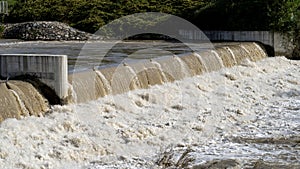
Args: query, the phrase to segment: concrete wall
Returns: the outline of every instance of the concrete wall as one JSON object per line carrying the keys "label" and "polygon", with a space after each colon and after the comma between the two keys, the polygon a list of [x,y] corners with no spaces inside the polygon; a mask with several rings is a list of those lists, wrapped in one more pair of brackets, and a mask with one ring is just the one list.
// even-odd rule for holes
{"label": "concrete wall", "polygon": [[288,37],[289,36],[283,36],[282,34],[278,33],[274,33],[274,44],[272,46],[274,47],[275,53],[279,54],[279,55],[283,54],[284,55],[290,56],[292,53],[295,47],[291,42]]}
{"label": "concrete wall", "polygon": [[[201,33],[196,31],[184,30],[179,30],[179,33],[183,38],[191,40],[206,40],[207,38],[211,40],[212,41],[257,41],[270,46],[274,48],[275,53],[286,54],[290,54],[291,49],[292,47],[291,45],[285,37],[279,33],[274,32],[270,31],[203,31],[204,34]],[[206,35],[207,37],[204,36]]]}
{"label": "concrete wall", "polygon": [[34,76],[41,80],[44,83],[50,87],[55,90],[56,94],[62,99],[68,96],[68,78],[67,55],[53,55],[31,54],[0,54],[0,75],[3,77],[10,78],[22,75],[29,75]]}
{"label": "concrete wall", "polygon": [[210,40],[219,40],[238,41],[258,41],[268,45],[273,46],[274,42],[274,34],[273,32],[263,31],[204,31],[204,32]]}

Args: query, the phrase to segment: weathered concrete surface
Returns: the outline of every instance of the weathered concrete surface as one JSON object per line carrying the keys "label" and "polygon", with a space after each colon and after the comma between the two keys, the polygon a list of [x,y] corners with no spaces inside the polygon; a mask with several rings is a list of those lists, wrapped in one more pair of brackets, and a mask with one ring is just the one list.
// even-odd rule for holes
{"label": "weathered concrete surface", "polygon": [[54,90],[59,98],[63,99],[68,96],[68,80],[67,55],[53,55],[31,54],[0,54],[0,76],[3,78],[11,78],[24,75],[28,75],[37,78],[42,82],[46,84]]}
{"label": "weathered concrete surface", "polygon": [[180,30],[179,33],[184,39],[197,40],[204,40],[208,38],[211,41],[228,41],[243,42],[247,41],[247,42],[251,41],[260,42],[268,46],[273,47],[275,54],[280,54],[289,55],[291,54],[293,50],[293,46],[292,45],[288,40],[288,38],[281,34],[277,32],[267,31],[203,31],[204,34],[187,30]]}
{"label": "weathered concrete surface", "polygon": [[263,43],[267,45],[273,46],[274,44],[274,34],[273,32],[265,31],[204,31],[204,32],[210,40],[216,40],[235,41],[258,41]]}

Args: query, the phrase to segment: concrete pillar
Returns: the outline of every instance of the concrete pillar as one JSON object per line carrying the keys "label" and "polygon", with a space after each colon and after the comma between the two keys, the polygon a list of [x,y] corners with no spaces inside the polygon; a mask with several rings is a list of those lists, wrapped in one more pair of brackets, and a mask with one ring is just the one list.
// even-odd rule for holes
{"label": "concrete pillar", "polygon": [[11,78],[22,75],[28,75],[33,76],[37,78],[47,85],[52,88],[61,99],[68,97],[68,74],[67,55],[56,55],[34,54],[0,54],[0,75],[4,78]]}

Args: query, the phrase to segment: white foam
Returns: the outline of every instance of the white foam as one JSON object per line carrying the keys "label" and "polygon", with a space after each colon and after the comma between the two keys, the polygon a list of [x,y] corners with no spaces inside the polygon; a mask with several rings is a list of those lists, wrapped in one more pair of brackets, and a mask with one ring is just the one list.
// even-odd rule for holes
{"label": "white foam", "polygon": [[[258,114],[270,111],[265,109],[277,101],[291,95],[283,94],[294,90],[299,91],[299,86],[292,81],[299,81],[300,62],[290,61],[281,57],[264,59],[254,67],[239,66],[185,79],[181,81],[154,86],[149,89],[135,90],[124,94],[113,96],[107,96],[98,100],[83,104],[63,106],[54,106],[51,113],[43,117],[27,117],[21,120],[7,119],[0,126],[0,168],[78,168],[89,165],[93,168],[148,168],[154,165],[155,160],[169,147],[178,145],[185,147],[195,144],[199,145],[197,151],[200,155],[205,151],[217,156],[223,154],[235,147],[234,153],[227,156],[233,157],[237,153],[246,154],[244,147],[236,147],[234,143],[224,144],[225,148],[217,145],[226,136],[232,136],[240,134],[241,126],[252,126],[253,131],[257,134],[264,133],[264,129],[259,127],[254,121],[259,118]],[[235,81],[225,77],[224,72],[236,75]],[[292,97],[299,99],[297,92],[293,92]],[[271,118],[272,116],[267,114],[264,117]],[[291,129],[287,126],[283,126],[287,130]],[[271,133],[271,137],[279,133]],[[293,114],[299,119],[299,114]],[[257,152],[252,148],[250,152]],[[284,105],[295,104],[290,102]],[[202,157],[208,157],[203,153]],[[295,127],[296,123],[290,125]],[[200,158],[198,162],[205,159]]]}

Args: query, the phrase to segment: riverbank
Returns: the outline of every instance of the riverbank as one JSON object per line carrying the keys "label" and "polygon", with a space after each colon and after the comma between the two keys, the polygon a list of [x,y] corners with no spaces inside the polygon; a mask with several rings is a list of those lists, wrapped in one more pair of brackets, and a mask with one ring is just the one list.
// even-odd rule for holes
{"label": "riverbank", "polygon": [[51,112],[43,117],[26,117],[20,120],[8,119],[1,123],[0,150],[0,168],[121,168],[186,167],[214,167],[219,166],[243,168],[258,165],[264,167],[299,168],[300,150],[299,144],[300,136],[299,126],[300,110],[299,73],[300,65],[299,61],[291,61],[283,57],[265,58],[257,63],[251,62],[245,62],[241,65],[202,75],[158,86],[154,86],[149,89],[131,91],[122,95],[107,96],[96,101],[75,105],[52,107]]}

